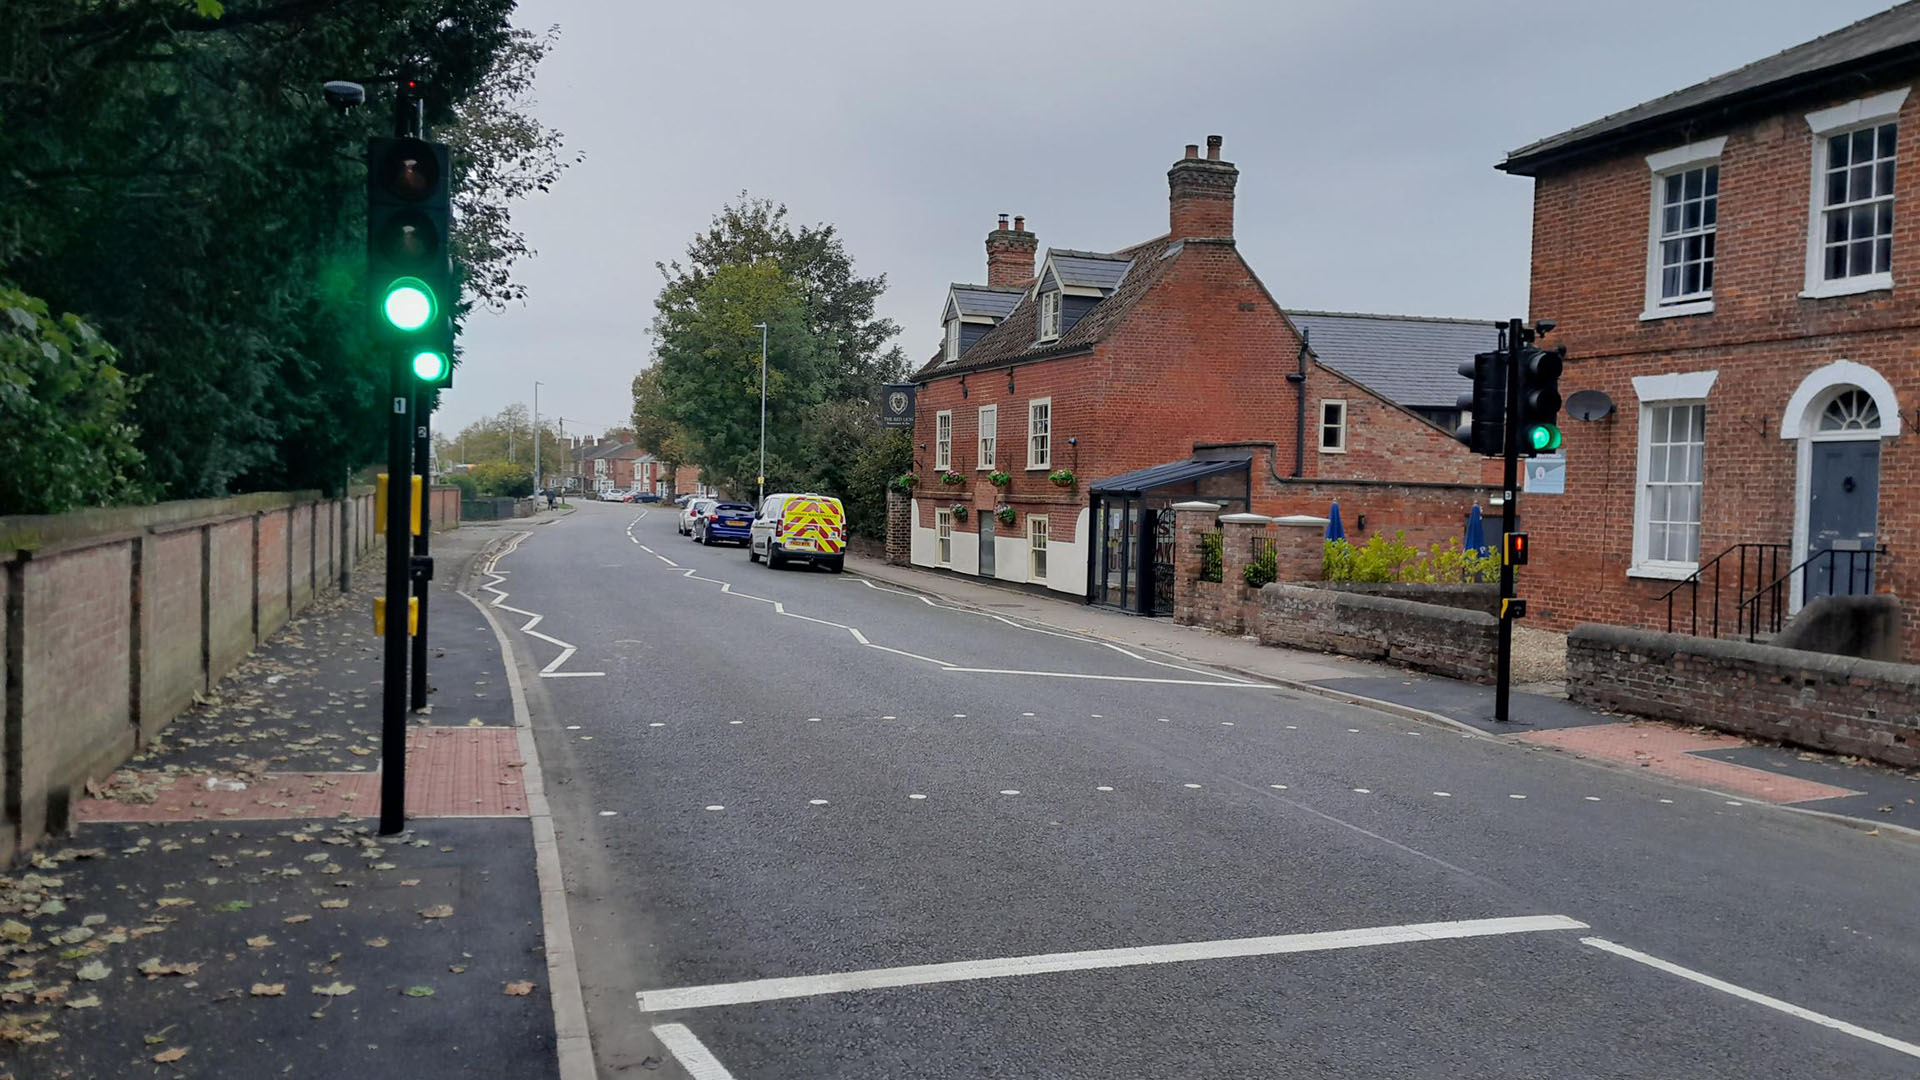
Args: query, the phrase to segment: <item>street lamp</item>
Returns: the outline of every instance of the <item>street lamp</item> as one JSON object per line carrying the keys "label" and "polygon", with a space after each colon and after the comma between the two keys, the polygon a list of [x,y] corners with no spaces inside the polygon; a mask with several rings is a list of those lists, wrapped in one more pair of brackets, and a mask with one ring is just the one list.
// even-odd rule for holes
{"label": "street lamp", "polygon": [[758,502],[764,503],[765,469],[766,408],[768,324],[763,322],[752,325],[762,330],[762,352],[760,398],[760,439],[758,481]]}
{"label": "street lamp", "polygon": [[534,383],[533,400],[533,413],[532,417],[534,449],[534,469],[533,474],[535,491],[534,496],[538,497],[541,487],[540,441],[538,427],[538,391],[543,383],[537,379]]}

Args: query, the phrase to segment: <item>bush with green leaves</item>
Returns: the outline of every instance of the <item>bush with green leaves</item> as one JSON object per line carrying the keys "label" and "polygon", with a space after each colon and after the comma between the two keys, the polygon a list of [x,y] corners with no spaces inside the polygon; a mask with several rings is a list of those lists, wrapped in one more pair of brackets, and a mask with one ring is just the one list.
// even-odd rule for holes
{"label": "bush with green leaves", "polygon": [[0,472],[0,514],[55,514],[78,508],[148,501],[150,493],[142,478],[143,453],[137,448],[138,430],[126,420],[141,381],[127,377],[116,365],[117,353],[90,325],[71,313],[53,317],[44,301],[0,282],[0,459],[8,463]]}
{"label": "bush with green leaves", "polygon": [[1243,578],[1249,588],[1257,590],[1277,580],[1277,554],[1272,546],[1264,546],[1259,553],[1243,570]]}
{"label": "bush with green leaves", "polygon": [[1376,532],[1364,545],[1356,546],[1344,539],[1326,541],[1323,553],[1323,579],[1330,582],[1382,583],[1396,582],[1453,584],[1490,582],[1498,577],[1498,560],[1493,557],[1480,555],[1478,551],[1463,551],[1458,537],[1432,544],[1424,554],[1405,541],[1404,532],[1397,531],[1391,535]]}
{"label": "bush with green leaves", "polygon": [[1210,582],[1221,582],[1223,578],[1223,537],[1219,531],[1201,534],[1201,565],[1200,580]]}
{"label": "bush with green leaves", "polygon": [[533,479],[530,466],[505,462],[490,462],[474,466],[470,473],[480,495],[487,497],[527,497],[533,494]]}
{"label": "bush with green leaves", "polygon": [[474,477],[469,473],[464,472],[451,474],[443,477],[443,482],[459,488],[463,500],[477,498],[479,494],[478,485]]}

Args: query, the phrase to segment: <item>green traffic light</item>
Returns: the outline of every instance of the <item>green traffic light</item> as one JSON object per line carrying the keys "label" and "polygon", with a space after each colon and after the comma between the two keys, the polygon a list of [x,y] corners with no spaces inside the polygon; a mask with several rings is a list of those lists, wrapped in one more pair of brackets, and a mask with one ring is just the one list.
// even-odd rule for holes
{"label": "green traffic light", "polygon": [[407,277],[395,280],[390,286],[382,302],[382,313],[391,325],[402,331],[415,331],[427,325],[434,317],[436,306],[432,292],[424,282],[416,278]]}
{"label": "green traffic light", "polygon": [[1528,439],[1531,448],[1536,451],[1549,451],[1557,449],[1562,445],[1562,434],[1556,426],[1544,424],[1531,426],[1528,432]]}
{"label": "green traffic light", "polygon": [[420,381],[432,383],[441,381],[447,373],[449,364],[445,355],[435,350],[425,350],[416,354],[412,359],[411,365],[414,374]]}

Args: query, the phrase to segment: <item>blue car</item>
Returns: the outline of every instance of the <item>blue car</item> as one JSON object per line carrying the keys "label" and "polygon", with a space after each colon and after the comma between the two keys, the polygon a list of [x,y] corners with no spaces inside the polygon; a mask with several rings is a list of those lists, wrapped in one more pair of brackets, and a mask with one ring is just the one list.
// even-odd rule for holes
{"label": "blue car", "polygon": [[694,520],[693,538],[696,542],[709,546],[722,542],[737,542],[745,546],[750,541],[750,528],[755,512],[751,505],[737,502],[717,502],[708,507],[706,513]]}

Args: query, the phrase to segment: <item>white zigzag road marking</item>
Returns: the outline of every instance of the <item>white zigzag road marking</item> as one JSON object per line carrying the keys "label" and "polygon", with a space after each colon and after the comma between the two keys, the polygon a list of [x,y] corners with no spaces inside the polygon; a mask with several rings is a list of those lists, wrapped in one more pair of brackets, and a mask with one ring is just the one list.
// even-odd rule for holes
{"label": "white zigzag road marking", "polygon": [[527,621],[518,628],[525,634],[560,647],[562,651],[538,673],[543,677],[603,677],[605,672],[562,672],[558,670],[579,650],[567,642],[533,630],[544,619],[543,615],[510,606],[504,603],[510,594],[498,587],[506,578],[506,572],[496,569],[499,560],[514,552],[531,533],[522,532],[514,536],[505,548],[490,558],[483,571],[492,579],[481,586],[482,590],[494,594],[488,605],[499,610],[527,617]]}

